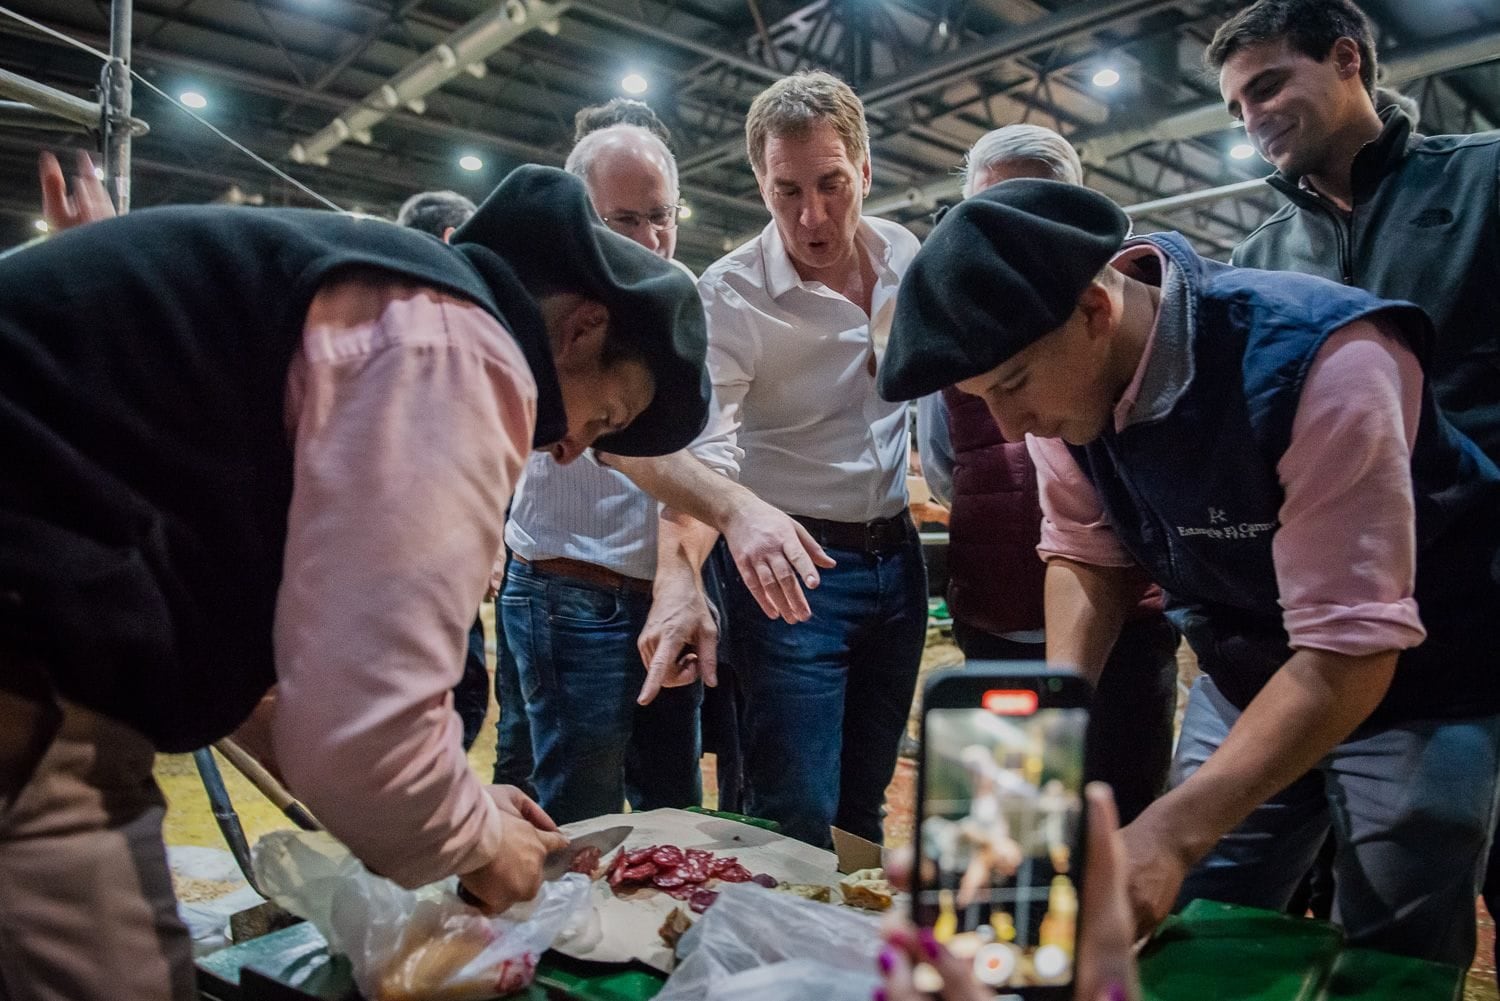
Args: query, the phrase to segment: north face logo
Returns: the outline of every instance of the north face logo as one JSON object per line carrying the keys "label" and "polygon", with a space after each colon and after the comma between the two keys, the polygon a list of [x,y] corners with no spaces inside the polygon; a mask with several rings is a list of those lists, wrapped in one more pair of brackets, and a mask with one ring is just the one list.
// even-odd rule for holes
{"label": "north face logo", "polygon": [[1421,228],[1427,228],[1444,225],[1452,222],[1454,217],[1452,212],[1445,208],[1432,208],[1423,211],[1412,220],[1412,225]]}

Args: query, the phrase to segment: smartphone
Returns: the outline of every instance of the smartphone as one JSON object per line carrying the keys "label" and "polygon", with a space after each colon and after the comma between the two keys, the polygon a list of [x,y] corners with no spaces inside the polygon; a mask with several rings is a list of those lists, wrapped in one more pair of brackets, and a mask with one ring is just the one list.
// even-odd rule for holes
{"label": "smartphone", "polygon": [[1079,675],[1049,669],[1041,662],[970,661],[965,668],[934,674],[926,684],[923,697],[912,903],[914,920],[958,956],[972,961],[976,977],[1004,998],[1046,1001],[1071,998],[1084,857],[1084,757],[1090,687]]}

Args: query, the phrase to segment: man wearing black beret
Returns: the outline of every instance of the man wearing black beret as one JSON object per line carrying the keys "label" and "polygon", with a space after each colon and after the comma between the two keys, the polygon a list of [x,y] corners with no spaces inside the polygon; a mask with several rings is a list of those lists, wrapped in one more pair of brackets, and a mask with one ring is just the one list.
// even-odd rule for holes
{"label": "man wearing black beret", "polygon": [[308,211],[201,207],[152,209],[74,230],[0,262],[0,450],[11,463],[0,490],[0,936],[0,996],[157,999],[194,997],[190,941],[176,913],[161,837],[162,801],[151,775],[153,751],[196,749],[235,730],[275,683],[274,754],[289,787],[373,870],[412,887],[458,873],[468,891],[497,910],[536,893],[543,855],[564,842],[549,817],[513,787],[482,785],[467,766],[451,701],[466,633],[500,544],[503,512],[529,450],[539,447],[568,462],[596,441],[624,455],[661,455],[684,447],[703,427],[707,409],[704,317],[690,277],[600,224],[578,179],[552,168],[519,168],[454,235],[452,244],[383,222]]}
{"label": "man wearing black beret", "polygon": [[1175,904],[1199,897],[1276,908],[1283,906],[1331,826],[1338,844],[1336,916],[1354,944],[1466,966],[1475,948],[1474,900],[1494,822],[1500,691],[1487,655],[1498,641],[1500,471],[1435,408],[1422,376],[1432,328],[1417,308],[1308,276],[1232,268],[1200,258],[1177,233],[1125,241],[1127,218],[1103,195],[1049,181],[1017,180],[996,186],[957,206],[934,231],[903,282],[879,387],[887,399],[913,398],[950,384],[984,399],[1007,439],[1027,438],[1038,468],[1043,514],[1048,659],[1097,676],[1129,605],[1128,570],[1138,565],[1166,589],[1169,615],[1185,633],[1206,673],[1190,699],[1174,764],[1174,788],[1123,830],[1139,931],[1148,932]]}

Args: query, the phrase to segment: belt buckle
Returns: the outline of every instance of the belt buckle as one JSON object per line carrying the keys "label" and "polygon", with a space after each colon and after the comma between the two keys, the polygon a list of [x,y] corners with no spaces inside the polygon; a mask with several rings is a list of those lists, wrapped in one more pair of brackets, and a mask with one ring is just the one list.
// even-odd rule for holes
{"label": "belt buckle", "polygon": [[866,552],[877,553],[884,549],[882,527],[880,521],[872,520],[864,524],[865,548]]}

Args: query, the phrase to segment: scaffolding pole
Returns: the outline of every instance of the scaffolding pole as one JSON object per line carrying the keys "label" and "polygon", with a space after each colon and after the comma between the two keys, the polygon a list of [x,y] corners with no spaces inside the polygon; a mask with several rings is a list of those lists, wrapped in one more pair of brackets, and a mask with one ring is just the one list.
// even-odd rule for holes
{"label": "scaffolding pole", "polygon": [[110,58],[104,69],[101,82],[101,129],[104,147],[105,184],[119,214],[128,213],[130,205],[130,186],[132,81],[130,76],[133,0],[112,0],[111,13]]}
{"label": "scaffolding pole", "polygon": [[94,129],[98,129],[100,116],[100,104],[82,99],[0,68],[0,96],[21,101],[62,120]]}

